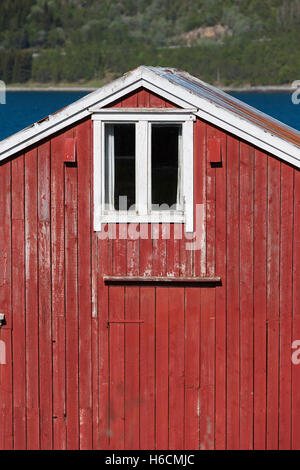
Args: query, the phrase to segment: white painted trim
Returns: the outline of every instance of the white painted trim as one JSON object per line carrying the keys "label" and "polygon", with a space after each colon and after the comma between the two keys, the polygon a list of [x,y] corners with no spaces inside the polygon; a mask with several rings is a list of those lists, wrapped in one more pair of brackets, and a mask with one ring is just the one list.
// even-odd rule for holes
{"label": "white painted trim", "polygon": [[228,110],[211,102],[207,99],[198,95],[178,84],[172,83],[153,69],[143,66],[135,70],[79,100],[71,105],[26,129],[15,134],[0,142],[0,161],[18,153],[45,138],[91,115],[90,107],[103,107],[142,86],[171,101],[178,106],[186,108],[198,108],[196,115],[269,153],[295,166],[300,168],[300,148],[294,144],[271,133],[243,118],[232,113]]}
{"label": "white painted trim", "polygon": [[[103,199],[102,195],[104,178],[103,171],[103,163],[101,158],[102,144],[102,138],[101,140],[102,132],[101,127],[101,122],[98,121],[93,123],[93,140],[94,144],[93,161],[93,183],[94,189],[93,193],[94,197],[94,226],[96,231],[101,231],[101,221],[102,203]],[[101,184],[98,184],[100,180]]]}
{"label": "white painted trim", "polygon": [[88,109],[93,115],[93,120],[98,112],[102,115],[111,114],[120,114],[120,110],[122,110],[122,114],[130,115],[131,114],[135,114],[138,112],[139,115],[147,114],[148,115],[157,114],[161,115],[170,114],[195,114],[198,109],[196,108],[184,108],[186,109],[180,108],[124,108],[126,107],[118,108],[109,108],[93,107]]}
{"label": "white painted trim", "polygon": [[[150,113],[144,113],[131,115],[120,122],[136,122],[136,213],[117,211],[107,211],[104,206],[105,196],[105,147],[104,142],[105,124],[112,122],[117,124],[123,116],[121,107],[115,114],[103,113],[96,114],[98,119],[93,119],[94,133],[94,215],[94,231],[102,231],[102,224],[109,223],[186,223],[185,232],[193,232],[193,219],[194,215],[193,200],[193,187],[194,183],[193,170],[193,145],[194,115],[180,113],[167,115],[161,114],[156,116]],[[184,208],[173,212],[151,210],[151,122],[176,122],[182,126],[182,157],[181,166],[182,178],[179,182],[182,186],[182,193]],[[170,119],[170,117],[179,117],[179,119]]]}
{"label": "white painted trim", "polygon": [[167,113],[169,112],[161,113],[139,113],[136,109],[134,113],[123,113],[123,107],[121,108],[122,112],[116,113],[98,113],[92,116],[92,121],[102,121],[105,117],[105,121],[108,122],[112,121],[115,122],[136,122],[145,121],[176,122],[184,122],[188,119],[195,122],[196,118],[195,114],[185,113]]}
{"label": "white painted trim", "polygon": [[152,211],[152,172],[151,151],[152,129],[152,127],[147,121],[147,139],[146,144],[147,160],[146,165],[147,181],[147,196],[146,194],[147,202],[146,200],[147,206],[147,213],[151,213]]}
{"label": "white painted trim", "polygon": [[194,222],[194,195],[193,197],[194,189],[194,167],[193,163],[194,159],[194,147],[193,143],[194,139],[194,135],[193,122],[187,120],[182,126],[183,153],[183,162],[182,166],[183,174],[183,194],[184,202],[185,224],[185,231],[189,233],[193,232]]}
{"label": "white painted trim", "polygon": [[[107,206],[109,206],[111,211],[114,205],[114,186],[113,182],[115,181],[115,167],[114,150],[115,146],[114,135],[114,131],[109,133],[107,142],[105,133],[106,129],[112,131],[112,125],[102,122],[102,139],[104,143],[103,150],[103,176],[104,174],[103,183],[102,206],[102,210],[107,210]],[[105,193],[105,183],[108,183],[108,201],[106,200]],[[105,168],[106,163],[108,166],[108,182],[106,181],[107,175]]]}
{"label": "white painted trim", "polygon": [[141,216],[148,216],[148,188],[149,184],[148,179],[148,173],[147,169],[148,163],[148,121],[141,120],[136,128],[136,205],[137,213]]}

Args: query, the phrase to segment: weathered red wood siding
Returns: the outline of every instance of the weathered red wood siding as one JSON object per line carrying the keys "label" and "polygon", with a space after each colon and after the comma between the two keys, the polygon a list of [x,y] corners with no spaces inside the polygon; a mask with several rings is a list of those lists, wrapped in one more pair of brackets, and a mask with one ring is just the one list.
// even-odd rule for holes
{"label": "weathered red wood siding", "polygon": [[[292,342],[300,339],[300,283],[299,210],[300,178],[298,170],[199,120],[195,124],[195,203],[205,204],[205,224],[206,242],[200,251],[186,251],[185,240],[164,239],[161,225],[154,226],[155,239],[125,240],[103,240],[92,230],[92,123],[87,120],[57,136],[0,165],[0,312],[5,312],[7,323],[0,331],[0,340],[6,343],[6,364],[0,364],[0,449],[7,449],[138,449],[300,449],[300,365],[292,365]],[[110,286],[104,285],[103,276],[109,274],[133,276],[184,276],[217,275],[222,277],[222,286],[210,287]],[[173,106],[157,96],[141,90],[114,104],[114,106],[146,107]],[[65,139],[76,139],[76,163],[64,163]],[[221,157],[210,153],[221,152],[222,166],[217,163]],[[171,226],[171,235],[182,226]],[[124,226],[115,228],[120,235]],[[219,145],[210,145],[217,137]],[[139,230],[150,230],[146,224]]]}

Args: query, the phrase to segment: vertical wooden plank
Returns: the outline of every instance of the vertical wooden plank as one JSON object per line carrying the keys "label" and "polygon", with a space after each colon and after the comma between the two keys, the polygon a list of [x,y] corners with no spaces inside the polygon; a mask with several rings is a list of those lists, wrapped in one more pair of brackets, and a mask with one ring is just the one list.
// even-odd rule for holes
{"label": "vertical wooden plank", "polygon": [[127,224],[115,224],[116,228],[116,237],[113,241],[113,271],[114,275],[126,275],[127,271]]}
{"label": "vertical wooden plank", "polygon": [[110,240],[102,239],[101,234],[97,234],[98,242],[98,284],[97,288],[98,302],[99,328],[99,429],[100,433],[99,438],[99,449],[109,449],[109,329],[107,321],[109,317],[108,298],[108,287],[104,283],[103,277],[104,275],[112,272],[112,244]]}
{"label": "vertical wooden plank", "polygon": [[[139,449],[139,390],[139,323],[126,323],[125,326],[125,408],[125,443],[125,449]],[[139,287],[125,287],[125,320],[134,322],[139,319]]]}
{"label": "vertical wooden plank", "polygon": [[80,418],[80,449],[84,450],[92,448],[92,393],[91,340],[91,216],[91,199],[90,195],[91,175],[91,121],[85,121],[77,126],[76,130],[77,144],[78,174],[78,289],[79,311],[79,396]]}
{"label": "vertical wooden plank", "polygon": [[165,276],[167,269],[167,264],[166,260],[167,256],[166,250],[167,244],[166,238],[169,233],[169,229],[168,224],[153,224],[152,227],[153,243],[153,247],[152,254],[153,252],[152,265],[152,276]]}
{"label": "vertical wooden plank", "polygon": [[140,228],[139,224],[134,225],[133,223],[128,226],[128,237],[126,246],[127,250],[127,275],[138,276],[139,274],[139,233]]}
{"label": "vertical wooden plank", "polygon": [[108,287],[104,284],[103,277],[105,275],[112,274],[112,241],[99,238],[98,243],[98,267],[99,271],[98,280],[99,317],[99,401],[99,416],[100,438],[99,445],[100,449],[108,449],[110,432],[109,427],[109,343],[109,330],[107,322],[109,318],[108,295]]}
{"label": "vertical wooden plank", "polygon": [[200,309],[201,300],[200,293],[200,288],[197,287],[193,288],[185,288],[185,294],[186,298],[185,305],[185,390],[185,429],[184,433],[185,437],[184,448],[187,449],[199,450],[200,428],[200,406],[201,408],[200,396]]}
{"label": "vertical wooden plank", "polygon": [[268,333],[267,353],[267,449],[274,450],[278,450],[278,421],[279,399],[279,259],[280,237],[280,162],[272,157],[268,157],[268,208],[267,263],[267,335]]}
{"label": "vertical wooden plank", "polygon": [[293,301],[292,297],[293,275],[293,205],[294,183],[294,172],[292,168],[281,162],[281,212],[280,217],[281,221],[280,240],[280,345],[280,356],[279,360],[280,368],[279,399],[279,450],[289,450],[291,447],[291,376],[292,371],[291,352],[292,324],[292,317]]}
{"label": "vertical wooden plank", "polygon": [[[125,325],[123,322],[125,315],[125,287],[109,287],[109,321],[121,320],[121,323],[109,323],[110,361],[110,449],[125,449]],[[124,275],[127,271],[127,242],[126,238],[127,224],[116,224],[116,238],[113,242],[113,273],[117,275]]]}
{"label": "vertical wooden plank", "polygon": [[169,411],[168,407],[169,385],[169,379],[168,375],[169,365],[168,353],[169,355],[168,314],[169,288],[157,287],[156,290],[156,345],[156,426],[156,449],[167,450],[169,443]]}
{"label": "vertical wooden plank", "polygon": [[254,152],[247,144],[241,143],[240,148],[240,238],[240,358],[241,356],[240,378],[240,449],[247,450],[253,449],[253,188],[253,158]]}
{"label": "vertical wooden plank", "polygon": [[[298,170],[294,170],[294,222],[293,245],[293,331],[292,337],[293,341],[300,341],[300,279],[299,275],[300,269],[300,245],[299,241],[300,225],[300,174]],[[292,450],[300,450],[300,428],[299,424],[300,418],[300,364],[293,364],[292,367]]]}
{"label": "vertical wooden plank", "polygon": [[194,251],[192,250],[187,250],[186,248],[189,243],[190,245],[190,239],[191,241],[192,234],[188,233],[188,235],[185,231],[185,225],[182,225],[182,237],[180,241],[180,276],[183,277],[191,277],[193,274],[193,269]]}
{"label": "vertical wooden plank", "polygon": [[139,271],[141,276],[151,276],[152,272],[152,241],[151,228],[150,224],[140,224],[140,228],[141,236],[139,246]]}
{"label": "vertical wooden plank", "polygon": [[48,450],[52,449],[53,442],[52,437],[52,344],[51,318],[51,256],[50,233],[50,145],[48,141],[38,148],[38,259],[39,263],[38,268],[39,302],[39,363],[40,417],[40,445],[42,450]]}
{"label": "vertical wooden plank", "polygon": [[143,322],[140,327],[140,448],[146,450],[155,448],[155,287],[146,287],[140,289],[140,318]]}
{"label": "vertical wooden plank", "polygon": [[216,274],[222,278],[222,286],[218,286],[216,292],[216,381],[215,385],[216,389],[216,412],[215,435],[215,448],[223,451],[226,447],[226,221],[226,195],[227,191],[226,182],[226,135],[220,132],[218,133],[221,143],[222,163],[222,167],[216,171],[216,268]]}
{"label": "vertical wooden plank", "polygon": [[93,396],[92,400],[93,404],[93,449],[99,449],[100,443],[99,411],[99,398],[100,400],[99,391],[99,332],[98,309],[97,287],[98,259],[98,250],[97,237],[95,233],[92,233],[92,365],[93,369],[92,376],[92,386]]}
{"label": "vertical wooden plank", "polygon": [[37,240],[38,236],[37,231],[37,190],[38,186],[37,175],[37,149],[34,149],[25,154],[25,246],[26,308],[26,396],[27,400],[26,404],[27,420],[27,450],[38,450],[40,445],[39,432],[39,370],[38,333],[39,329],[38,302],[38,245]]}
{"label": "vertical wooden plank", "polygon": [[215,412],[214,404],[215,402],[215,373],[214,369],[215,361],[215,288],[201,288],[201,344],[200,355],[201,359],[200,368],[200,450],[210,450],[214,449],[214,434]]}
{"label": "vertical wooden plank", "polygon": [[53,413],[54,417],[53,426],[53,443],[54,449],[61,450],[66,449],[66,422],[65,418],[66,410],[65,383],[66,368],[65,357],[66,353],[65,348],[65,261],[64,241],[65,239],[64,210],[64,148],[65,139],[73,136],[73,129],[52,139],[51,144],[51,238],[52,260],[52,324],[53,346]]}
{"label": "vertical wooden plank", "polygon": [[[216,172],[216,168],[211,165],[210,160],[210,155],[207,149],[206,156],[207,160],[206,195],[206,223],[207,241],[206,245],[207,253],[206,252],[207,260],[207,268],[206,273],[208,275],[215,276],[215,215],[216,193]],[[208,150],[211,141],[215,141],[216,137],[216,130],[211,126],[207,126],[207,142]]]}
{"label": "vertical wooden plank", "polygon": [[12,321],[11,308],[12,310],[11,299],[12,282],[11,277],[11,162],[6,162],[0,165],[0,205],[1,209],[0,214],[0,262],[1,266],[0,273],[0,311],[5,314],[7,324],[1,328],[0,335],[0,340],[4,342],[6,350],[6,364],[0,365],[0,391],[1,395],[0,416],[0,448],[3,450],[13,450],[13,433],[12,410],[12,340],[11,335]]}
{"label": "vertical wooden plank", "polygon": [[180,272],[180,239],[182,236],[183,228],[182,224],[170,224],[170,236],[166,243],[166,275],[174,277],[179,276]]}
{"label": "vertical wooden plank", "polygon": [[26,373],[25,322],[25,263],[24,254],[25,250],[24,241],[24,158],[23,154],[12,161],[12,282],[13,286],[12,297],[12,306],[14,322],[13,335],[13,379],[14,387],[13,391],[14,441],[14,449],[19,450],[26,450],[26,414],[25,410],[26,396]]}
{"label": "vertical wooden plank", "polygon": [[[140,409],[139,366],[140,343],[139,345],[140,327],[140,323],[126,323],[125,326],[125,449],[140,449],[140,435],[139,431]],[[128,236],[126,246],[127,259],[126,264],[127,275],[139,275],[139,234],[137,233],[140,229],[139,225],[128,224],[127,230]],[[139,320],[140,315],[139,308],[139,299],[140,289],[137,287],[129,287],[125,289],[125,320],[134,321]],[[128,103],[134,107],[137,105],[137,99]]]}
{"label": "vertical wooden plank", "polygon": [[5,364],[0,364],[0,388],[2,404],[0,410],[0,450],[13,450],[13,436],[12,391],[12,346],[11,329],[2,327],[0,333],[0,340],[5,346]]}
{"label": "vertical wooden plank", "polygon": [[137,100],[138,107],[149,107],[150,96],[148,91],[144,89],[140,89],[137,94]]}
{"label": "vertical wooden plank", "polygon": [[[117,449],[122,450],[125,446],[125,431],[124,427],[125,415],[125,403],[124,390],[125,392],[124,373],[125,366],[124,357],[124,295],[124,287],[109,287],[109,322],[109,341],[110,347],[109,351],[110,377],[110,400],[109,404],[110,416],[110,441],[109,443],[110,449]],[[120,323],[117,322],[119,319]]]}
{"label": "vertical wooden plank", "polygon": [[[200,449],[214,449],[215,425],[215,330],[216,326],[215,311],[215,288],[209,289],[203,288],[201,294],[201,355],[200,410]],[[209,154],[206,148],[206,255],[206,275],[215,276],[215,264],[216,260],[215,251],[216,224],[215,215],[216,193],[216,171],[220,170],[212,166],[209,160]],[[211,140],[216,138],[216,130],[211,126],[207,126],[206,132],[207,146]]]}
{"label": "vertical wooden plank", "polygon": [[184,401],[185,397],[184,388],[185,387],[184,380],[185,367],[184,360],[184,342],[185,320],[185,289],[180,287],[169,290],[169,449],[184,449]]}
{"label": "vertical wooden plank", "polygon": [[239,300],[239,271],[236,266],[239,266],[239,232],[238,228],[240,223],[239,214],[239,141],[228,135],[227,144],[227,251],[227,346],[227,448],[231,450],[239,449],[239,418],[240,400],[239,391],[240,369],[240,337]]}
{"label": "vertical wooden plank", "polygon": [[240,364],[241,362],[240,372],[240,449],[245,450],[249,450],[253,449],[253,188],[253,163],[254,151],[247,144],[241,143],[240,146],[240,252]]}
{"label": "vertical wooden plank", "polygon": [[77,242],[78,238],[77,223],[78,225],[77,208],[77,168],[68,164],[65,168],[65,291],[66,333],[66,402],[67,432],[66,441],[68,450],[74,450],[79,449],[79,368],[78,360],[79,346],[78,300],[78,286],[77,282],[78,276],[78,246]]}
{"label": "vertical wooden plank", "polygon": [[1,250],[0,253],[1,268],[0,273],[0,303],[1,313],[5,313],[6,324],[1,329],[12,329],[13,321],[11,309],[11,293],[12,289],[11,282],[12,282],[11,275],[12,264],[11,257],[11,224],[12,226],[11,215],[12,206],[11,197],[11,162],[5,162],[0,165],[0,180],[1,184],[0,199],[1,206],[0,217],[1,218],[0,233]]}
{"label": "vertical wooden plank", "polygon": [[[196,411],[198,415],[198,429],[187,429],[189,439],[193,439],[194,443],[198,433],[198,448],[207,449],[213,448],[213,428],[214,412],[213,408],[214,394],[213,391],[210,401],[210,381],[214,381],[211,375],[214,362],[214,352],[213,350],[211,360],[208,356],[209,342],[212,339],[211,347],[214,348],[214,339],[210,336],[214,333],[210,326],[211,322],[208,318],[215,316],[211,312],[204,307],[203,311],[205,315],[200,314],[200,309],[202,309],[204,300],[209,301],[207,294],[201,289],[198,299],[195,290],[188,290],[187,299],[195,310],[199,301],[199,327],[195,326],[195,330],[194,334],[199,334],[199,354],[196,352],[194,360],[195,366],[191,365],[186,378],[187,381],[198,381],[196,369],[198,360],[199,362],[199,385],[198,398],[196,389],[194,392],[186,390],[187,407],[192,399],[195,414],[195,408],[194,400],[198,400]],[[195,206],[195,226],[197,229],[197,251],[194,252],[194,274],[197,276],[205,275],[207,271],[207,212],[206,210],[207,196],[210,196],[210,210],[214,202],[214,183],[210,177],[208,189],[207,176],[207,144],[208,132],[214,132],[213,130],[209,131],[207,125],[201,121],[197,119],[194,128],[195,167],[194,180],[194,203],[199,205],[198,210]],[[187,319],[187,335],[191,327],[188,317],[191,313],[188,307],[186,311]],[[199,221],[197,219],[202,212],[199,208],[202,204],[205,208],[203,212],[204,218]],[[210,225],[209,233],[212,235],[212,226]],[[210,242],[210,250],[214,249]],[[187,336],[185,342],[189,345]],[[211,263],[215,262],[210,257]],[[214,221],[214,217],[210,220]]]}
{"label": "vertical wooden plank", "polygon": [[255,150],[255,169],[254,192],[254,450],[262,450],[266,448],[266,308],[266,270],[265,266],[266,260],[267,218],[267,158],[265,154]]}
{"label": "vertical wooden plank", "polygon": [[[170,417],[169,394],[169,352],[170,348],[169,337],[169,299],[172,294],[172,288],[161,288],[157,287],[156,290],[156,449],[168,449],[170,444]],[[182,224],[170,224],[170,238],[166,240],[166,246],[163,245],[163,262],[160,266],[157,262],[153,272],[159,272],[166,271],[168,276],[180,276],[180,247],[182,242],[183,228]],[[157,252],[156,256],[160,256]]]}

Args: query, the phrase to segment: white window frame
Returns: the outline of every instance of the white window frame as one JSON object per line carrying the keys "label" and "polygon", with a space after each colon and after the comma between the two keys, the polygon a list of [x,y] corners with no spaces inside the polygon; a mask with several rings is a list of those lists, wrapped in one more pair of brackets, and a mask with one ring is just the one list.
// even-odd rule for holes
{"label": "white window frame", "polygon": [[[196,118],[194,109],[161,108],[157,109],[150,108],[120,108],[110,109],[95,109],[92,114],[93,126],[94,158],[93,162],[94,168],[94,231],[102,231],[102,224],[113,223],[185,223],[185,232],[193,232],[194,219],[193,196],[194,125]],[[127,211],[105,210],[105,124],[136,123],[136,211]],[[151,203],[149,199],[151,192],[151,127],[152,123],[182,124],[181,191],[183,206],[181,210],[172,211],[163,211],[151,210]]]}

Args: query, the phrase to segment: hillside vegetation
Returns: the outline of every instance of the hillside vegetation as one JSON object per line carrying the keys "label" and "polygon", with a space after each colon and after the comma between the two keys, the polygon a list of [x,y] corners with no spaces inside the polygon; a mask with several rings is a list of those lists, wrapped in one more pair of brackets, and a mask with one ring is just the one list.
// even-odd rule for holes
{"label": "hillside vegetation", "polygon": [[224,85],[261,85],[290,83],[300,77],[300,0],[0,0],[0,80],[10,83],[38,82],[43,83],[100,83],[119,75],[141,64],[158,65],[181,68],[209,82]]}

